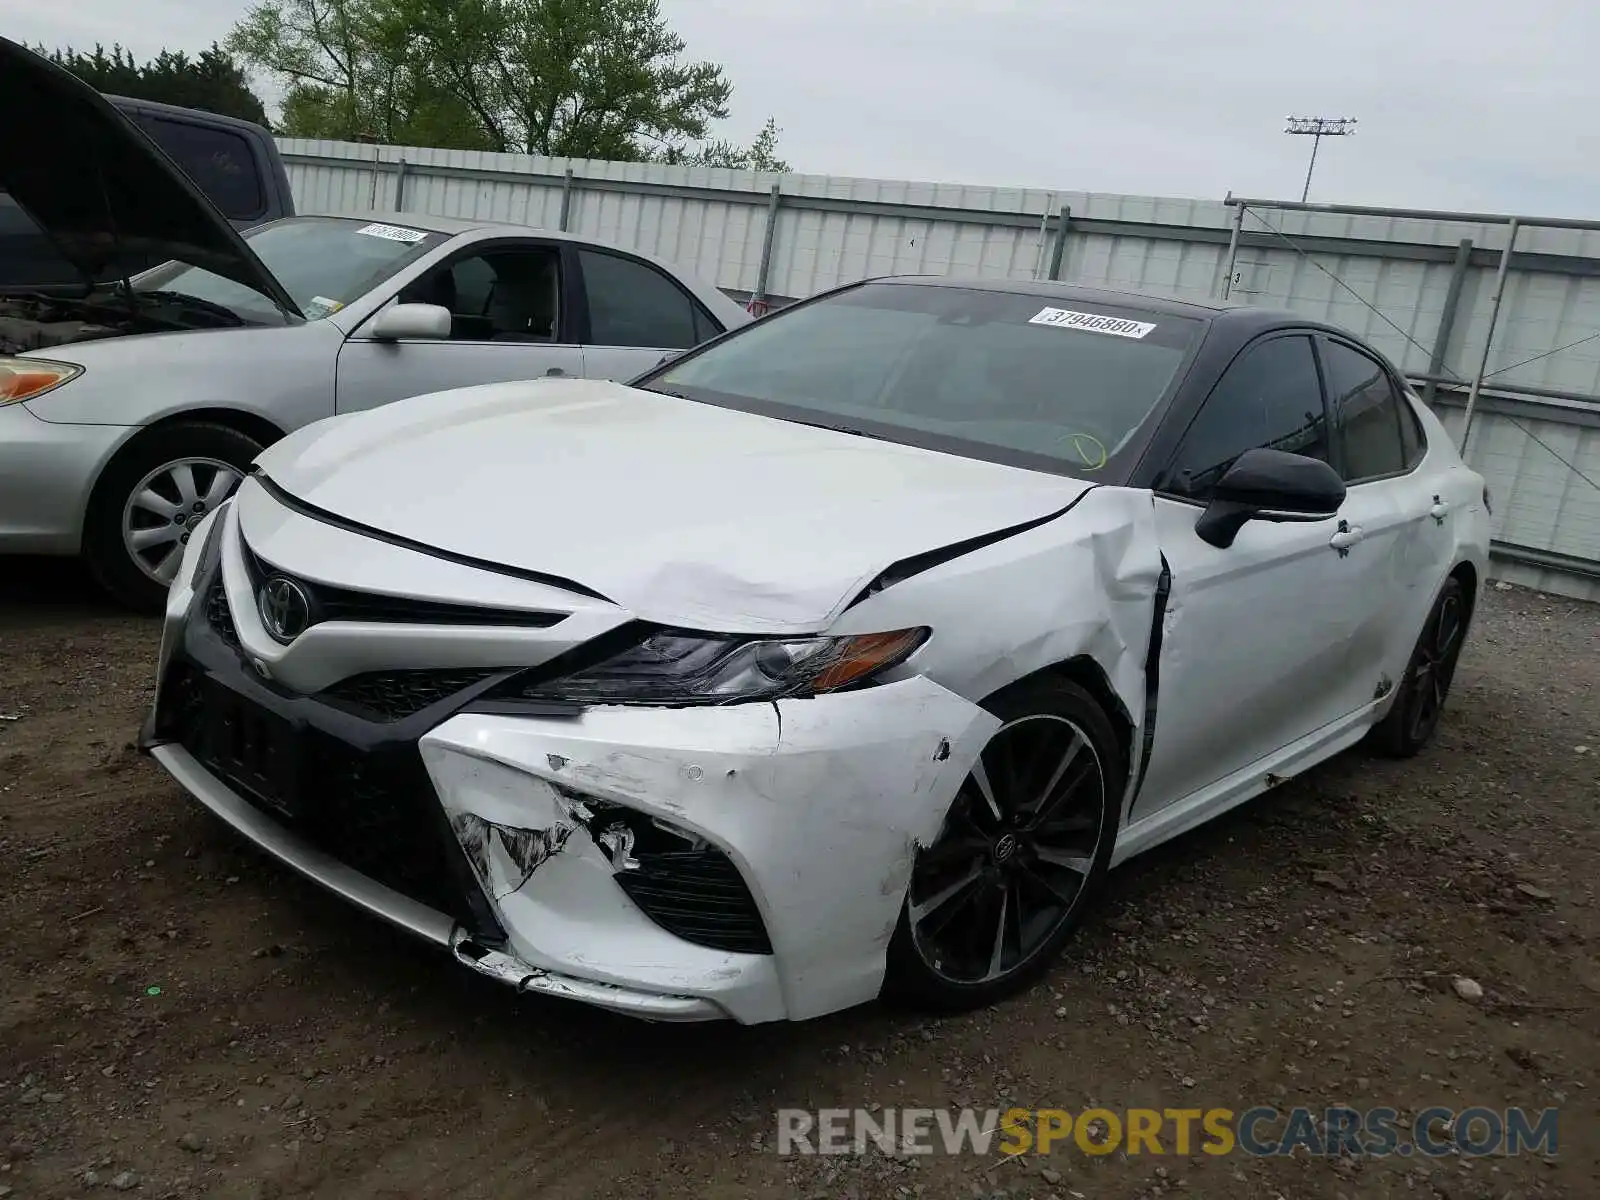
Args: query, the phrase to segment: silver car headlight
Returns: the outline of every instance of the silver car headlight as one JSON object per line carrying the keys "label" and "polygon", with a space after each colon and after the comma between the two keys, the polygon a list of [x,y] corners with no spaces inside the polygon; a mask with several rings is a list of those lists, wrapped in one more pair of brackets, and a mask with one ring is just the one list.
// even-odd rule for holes
{"label": "silver car headlight", "polygon": [[559,677],[512,687],[511,695],[536,701],[674,705],[721,704],[837,691],[858,685],[909,657],[928,638],[928,629],[918,628],[879,633],[834,637],[751,638],[710,635],[671,630],[659,632],[601,662]]}

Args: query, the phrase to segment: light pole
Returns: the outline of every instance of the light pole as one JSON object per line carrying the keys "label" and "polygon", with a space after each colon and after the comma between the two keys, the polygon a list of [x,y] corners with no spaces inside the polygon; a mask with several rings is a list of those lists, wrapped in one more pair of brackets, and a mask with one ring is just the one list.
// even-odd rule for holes
{"label": "light pole", "polygon": [[1287,120],[1285,133],[1313,137],[1313,144],[1302,196],[1302,202],[1307,200],[1318,147],[1323,136],[1348,136],[1356,133],[1357,118],[1296,117],[1291,115]]}

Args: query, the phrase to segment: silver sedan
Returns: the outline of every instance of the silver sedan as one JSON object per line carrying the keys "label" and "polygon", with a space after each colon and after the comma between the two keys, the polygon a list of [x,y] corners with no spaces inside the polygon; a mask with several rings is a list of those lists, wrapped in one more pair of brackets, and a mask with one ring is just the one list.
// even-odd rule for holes
{"label": "silver sedan", "polygon": [[406,214],[379,218],[332,216],[290,218],[250,231],[247,247],[295,303],[289,313],[260,287],[177,260],[133,280],[129,312],[84,310],[85,302],[0,297],[0,362],[0,552],[83,553],[98,580],[126,603],[159,606],[192,526],[232,492],[258,451],[311,421],[449,387],[550,376],[626,379],[749,318],[716,288],[642,255],[572,237],[523,227]]}

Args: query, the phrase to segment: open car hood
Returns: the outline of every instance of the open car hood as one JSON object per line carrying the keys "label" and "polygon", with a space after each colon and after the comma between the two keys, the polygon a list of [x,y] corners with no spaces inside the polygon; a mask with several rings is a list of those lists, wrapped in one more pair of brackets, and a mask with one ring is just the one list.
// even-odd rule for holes
{"label": "open car hood", "polygon": [[196,185],[143,132],[94,89],[55,64],[12,41],[0,37],[0,174],[0,186],[38,223],[64,257],[90,281],[99,284],[121,279],[150,262],[176,258],[266,294],[288,314],[301,315],[294,301]]}
{"label": "open car hood", "polygon": [[[603,381],[539,380],[438,392],[306,426],[265,450],[256,465],[279,492],[320,514],[434,550],[557,579],[600,593],[646,621],[721,632],[798,632],[822,629],[872,580],[895,563],[1060,513],[1093,485],[1088,483],[731,410]],[[242,518],[246,541],[269,530]]]}

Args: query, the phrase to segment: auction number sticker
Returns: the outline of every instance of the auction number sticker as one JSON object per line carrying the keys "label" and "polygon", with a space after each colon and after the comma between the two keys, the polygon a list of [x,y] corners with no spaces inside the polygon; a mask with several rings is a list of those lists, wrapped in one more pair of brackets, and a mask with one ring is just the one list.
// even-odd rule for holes
{"label": "auction number sticker", "polygon": [[1143,338],[1156,328],[1156,324],[1103,315],[1046,307],[1030,319],[1028,323],[1103,333],[1122,337]]}
{"label": "auction number sticker", "polygon": [[403,243],[418,243],[427,236],[424,232],[396,226],[379,223],[370,223],[357,230],[358,233]]}

